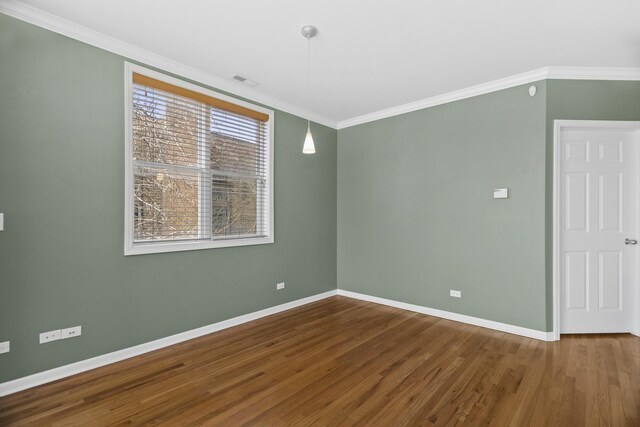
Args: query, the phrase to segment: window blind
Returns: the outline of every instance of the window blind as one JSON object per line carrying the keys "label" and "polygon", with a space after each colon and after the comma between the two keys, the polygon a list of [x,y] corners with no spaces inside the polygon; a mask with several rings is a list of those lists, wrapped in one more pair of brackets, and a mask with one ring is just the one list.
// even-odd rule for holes
{"label": "window blind", "polygon": [[133,236],[134,243],[234,239],[264,237],[270,233],[269,132],[269,115],[254,110],[134,73],[132,91]]}

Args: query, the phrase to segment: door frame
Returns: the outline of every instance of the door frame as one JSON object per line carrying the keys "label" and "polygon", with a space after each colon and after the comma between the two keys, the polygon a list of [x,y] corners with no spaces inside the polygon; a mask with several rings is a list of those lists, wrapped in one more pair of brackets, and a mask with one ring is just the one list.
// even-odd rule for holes
{"label": "door frame", "polygon": [[[560,340],[560,269],[561,265],[560,248],[562,234],[560,228],[560,175],[561,155],[560,132],[565,129],[584,130],[636,130],[638,134],[638,141],[640,145],[640,121],[613,121],[591,120],[554,120],[553,155],[553,255],[552,263],[553,283],[553,340]],[[636,280],[634,286],[634,310],[633,317],[632,334],[640,337],[640,274],[636,273]],[[640,270],[640,249],[636,255],[637,259],[636,267]],[[640,212],[640,195],[637,202],[637,212]],[[638,161],[638,176],[640,181],[640,157]],[[640,234],[640,217],[636,228]]]}

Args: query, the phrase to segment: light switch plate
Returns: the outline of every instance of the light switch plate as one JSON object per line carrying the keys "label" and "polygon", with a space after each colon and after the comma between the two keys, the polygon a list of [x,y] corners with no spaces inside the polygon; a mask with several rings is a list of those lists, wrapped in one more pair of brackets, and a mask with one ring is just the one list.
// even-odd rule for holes
{"label": "light switch plate", "polygon": [[10,342],[8,341],[4,342],[1,342],[0,345],[0,354],[7,353],[10,351]]}
{"label": "light switch plate", "polygon": [[493,190],[493,198],[496,199],[504,199],[508,198],[508,188],[499,188]]}
{"label": "light switch plate", "polygon": [[0,231],[3,231],[4,229],[4,214],[2,213],[0,213]]}

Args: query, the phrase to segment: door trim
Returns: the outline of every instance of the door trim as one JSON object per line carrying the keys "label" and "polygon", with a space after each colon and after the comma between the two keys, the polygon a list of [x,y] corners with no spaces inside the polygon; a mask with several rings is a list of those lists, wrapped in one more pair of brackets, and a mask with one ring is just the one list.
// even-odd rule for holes
{"label": "door trim", "polygon": [[[552,268],[553,308],[553,325],[552,336],[555,341],[560,339],[560,250],[561,235],[559,227],[560,223],[560,153],[560,131],[565,129],[582,130],[637,130],[640,143],[640,121],[609,121],[587,120],[554,120],[553,155],[553,243]],[[640,285],[637,279],[634,288],[634,298],[635,302],[633,315],[634,319],[632,333],[640,337]]]}

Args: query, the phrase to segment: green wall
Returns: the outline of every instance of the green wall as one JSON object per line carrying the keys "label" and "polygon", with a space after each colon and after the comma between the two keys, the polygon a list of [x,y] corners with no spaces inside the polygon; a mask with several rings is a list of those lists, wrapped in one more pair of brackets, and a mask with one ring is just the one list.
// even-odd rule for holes
{"label": "green wall", "polygon": [[640,120],[640,82],[618,81],[601,81],[549,80],[547,86],[547,157],[547,167],[546,171],[547,183],[546,213],[547,221],[546,235],[547,239],[546,251],[547,255],[547,330],[551,330],[553,321],[552,264],[552,244],[553,160],[553,146],[554,120],[562,119],[569,120],[617,120],[636,121]]}
{"label": "green wall", "polygon": [[[336,288],[336,131],[319,125],[312,126],[318,152],[314,157],[300,154],[307,121],[277,110],[275,120],[275,244],[266,245],[123,257],[124,174],[124,58],[0,14],[0,212],[5,212],[5,231],[0,232],[0,341],[11,340],[11,352],[0,356],[0,382],[81,360]],[[38,333],[82,324],[82,337],[38,345]],[[286,281],[286,290],[276,292],[275,283]]]}
{"label": "green wall", "polygon": [[[338,136],[338,288],[544,331],[552,331],[552,241],[553,121],[557,119],[608,120],[640,120],[640,82],[550,80],[536,83],[539,94],[530,99],[525,85],[340,130]],[[510,195],[508,200],[492,200],[490,191],[496,187],[509,187]],[[449,298],[449,289],[462,290],[463,299]]]}
{"label": "green wall", "polygon": [[[545,331],[545,122],[546,82],[537,82],[538,94],[533,98],[528,95],[529,84],[340,130],[338,137],[338,288]],[[509,199],[493,200],[492,189],[509,187]],[[462,299],[450,298],[449,289],[462,290]]]}
{"label": "green wall", "polygon": [[[0,212],[5,212],[5,231],[0,232],[0,341],[11,340],[12,352],[0,356],[0,382],[10,380],[336,288],[382,297],[545,331],[552,328],[551,257],[551,219],[553,124],[554,119],[640,120],[640,82],[619,82],[551,80],[537,83],[538,95],[529,98],[525,85],[340,130],[312,126],[318,151],[314,157],[300,154],[306,122],[301,118],[276,110],[275,173],[275,244],[269,245],[123,257],[124,166],[124,105],[123,58],[0,14]],[[37,333],[82,324],[83,337],[39,346]],[[508,200],[492,200],[492,188],[509,187]],[[449,288],[463,291],[463,299],[449,298]],[[274,284],[285,280],[287,289],[276,293]]]}

